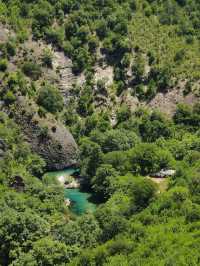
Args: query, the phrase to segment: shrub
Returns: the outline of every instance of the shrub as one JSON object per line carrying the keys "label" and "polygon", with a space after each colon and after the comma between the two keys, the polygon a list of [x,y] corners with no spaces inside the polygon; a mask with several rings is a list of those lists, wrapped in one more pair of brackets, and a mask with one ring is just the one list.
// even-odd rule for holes
{"label": "shrub", "polygon": [[82,72],[83,70],[89,66],[90,61],[90,57],[88,51],[84,48],[80,48],[79,50],[78,48],[73,56],[73,72],[77,74],[78,73]]}
{"label": "shrub", "polygon": [[0,43],[0,54],[2,58],[6,57],[7,56],[7,52],[5,43]]}
{"label": "shrub", "polygon": [[188,127],[188,129],[194,130],[198,130],[199,129],[200,121],[200,108],[198,103],[196,104],[195,104],[193,108],[190,108],[190,106],[183,104],[179,104],[173,118],[176,124],[180,124],[184,125]]}
{"label": "shrub", "polygon": [[185,55],[185,51],[186,50],[182,49],[178,51],[175,56],[174,59],[177,63],[177,61],[182,61]]}
{"label": "shrub", "polygon": [[13,103],[16,99],[16,98],[12,91],[8,90],[10,91],[7,91],[7,92],[4,96],[3,98],[6,104],[8,104],[8,105]]}
{"label": "shrub", "polygon": [[48,136],[48,127],[46,126],[42,126],[44,127],[40,127],[38,130],[38,137],[43,138],[47,138]]}
{"label": "shrub", "polygon": [[28,61],[30,62],[25,62],[22,67],[22,70],[24,73],[26,75],[34,80],[40,79],[38,78],[40,77],[42,73],[41,68],[39,65],[34,62]]}
{"label": "shrub", "polygon": [[128,106],[124,104],[124,106],[123,104],[117,112],[117,117],[118,123],[124,122],[125,121],[129,119],[131,115],[131,112]]}
{"label": "shrub", "polygon": [[2,59],[1,61],[0,59],[0,71],[4,72],[5,71],[6,71],[8,63],[6,59]]}
{"label": "shrub", "polygon": [[95,51],[98,46],[98,40],[96,36],[89,36],[88,39],[88,43],[89,51],[91,52],[95,52]]}
{"label": "shrub", "polygon": [[43,65],[47,67],[52,68],[53,53],[52,52],[50,49],[44,49],[42,56],[42,61]]}
{"label": "shrub", "polygon": [[53,44],[59,46],[57,47],[62,47],[64,39],[64,32],[62,30],[49,28],[45,31],[47,41],[53,43]]}
{"label": "shrub", "polygon": [[16,52],[16,47],[14,42],[7,42],[6,45],[7,52],[9,56],[15,56]]}
{"label": "shrub", "polygon": [[38,110],[38,115],[41,117],[46,117],[46,113],[47,113],[45,109],[41,106],[40,106]]}
{"label": "shrub", "polygon": [[63,99],[58,89],[55,87],[48,85],[46,85],[40,90],[37,102],[40,105],[48,111],[52,113],[56,113],[58,111],[62,111],[64,103],[63,104]]}
{"label": "shrub", "polygon": [[135,59],[134,64],[132,68],[133,73],[136,79],[136,80],[140,81],[142,80],[145,73],[145,60],[144,55],[143,55],[140,53],[138,53]]}
{"label": "shrub", "polygon": [[124,91],[125,87],[125,85],[123,81],[118,81],[116,84],[116,90],[117,96],[121,96],[119,95]]}
{"label": "shrub", "polygon": [[63,45],[63,48],[64,52],[67,56],[71,56],[74,48],[73,47],[70,41],[65,41]]}
{"label": "shrub", "polygon": [[96,29],[97,34],[101,40],[102,39],[105,38],[107,34],[107,25],[105,21],[103,20],[99,20],[101,21],[98,21]]}
{"label": "shrub", "polygon": [[192,109],[188,106],[184,104],[179,104],[177,107],[177,109],[175,113],[173,118],[175,122],[175,123],[180,124],[186,124],[190,122],[191,121],[192,113]]}
{"label": "shrub", "polygon": [[106,83],[106,79],[101,79],[97,80],[97,88],[99,93],[102,94],[107,95]]}
{"label": "shrub", "polygon": [[183,93],[184,95],[188,95],[192,90],[192,82],[191,81],[187,81],[186,85],[185,85]]}
{"label": "shrub", "polygon": [[171,66],[169,65],[164,66],[166,67],[158,68],[156,67],[152,68],[149,74],[149,78],[154,80],[156,85],[157,85],[159,89],[163,91],[169,88],[173,85],[172,80],[172,73]]}
{"label": "shrub", "polygon": [[32,29],[34,37],[39,38],[37,37],[42,37],[45,31],[47,31],[47,28],[52,24],[53,20],[53,8],[49,2],[47,1],[40,1],[38,5],[34,7],[33,18]]}

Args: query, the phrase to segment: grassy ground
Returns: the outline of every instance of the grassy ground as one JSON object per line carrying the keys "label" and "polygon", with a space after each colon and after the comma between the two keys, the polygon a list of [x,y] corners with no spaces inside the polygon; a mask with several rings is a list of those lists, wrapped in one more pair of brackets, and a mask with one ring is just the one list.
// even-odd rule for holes
{"label": "grassy ground", "polygon": [[167,190],[168,186],[169,180],[168,178],[159,178],[147,177],[150,179],[155,183],[157,184],[159,193],[162,193]]}

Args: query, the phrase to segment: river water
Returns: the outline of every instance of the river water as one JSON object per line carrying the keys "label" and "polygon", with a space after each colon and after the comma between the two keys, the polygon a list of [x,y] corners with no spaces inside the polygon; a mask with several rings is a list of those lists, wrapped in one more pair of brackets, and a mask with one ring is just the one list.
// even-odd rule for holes
{"label": "river water", "polygon": [[83,192],[79,190],[81,189],[65,189],[65,194],[64,192],[65,198],[66,198],[70,199],[71,203],[71,205],[70,207],[72,212],[76,214],[77,215],[81,215],[85,213],[93,212],[95,209],[95,204],[89,201],[89,199],[91,196],[91,194],[89,193]]}
{"label": "river water", "polygon": [[[96,206],[95,204],[89,201],[89,199],[91,196],[91,194],[80,190],[80,188],[76,188],[74,189],[64,189],[64,195],[65,199],[69,199],[71,203],[70,208],[73,213],[77,215],[81,215],[88,212],[92,212],[95,210]],[[59,171],[49,172],[45,174],[45,176],[51,179],[57,179],[61,176],[68,176],[72,175],[78,171],[78,169],[70,168],[65,170]]]}

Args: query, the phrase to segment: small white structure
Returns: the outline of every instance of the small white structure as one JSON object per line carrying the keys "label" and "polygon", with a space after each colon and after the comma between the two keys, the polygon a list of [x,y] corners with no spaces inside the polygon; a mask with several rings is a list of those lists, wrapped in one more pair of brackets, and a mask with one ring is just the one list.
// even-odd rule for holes
{"label": "small white structure", "polygon": [[174,169],[162,169],[161,171],[154,174],[151,174],[151,177],[160,178],[164,178],[174,176],[176,172]]}

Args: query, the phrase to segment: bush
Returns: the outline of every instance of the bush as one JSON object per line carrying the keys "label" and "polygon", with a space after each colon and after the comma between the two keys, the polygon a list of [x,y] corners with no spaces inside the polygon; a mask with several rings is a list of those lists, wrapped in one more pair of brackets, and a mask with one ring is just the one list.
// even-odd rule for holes
{"label": "bush", "polygon": [[16,52],[16,47],[14,42],[7,42],[6,45],[7,52],[9,56],[15,56]]}
{"label": "bush", "polygon": [[48,137],[48,127],[46,126],[42,126],[44,127],[40,127],[38,130],[38,135],[37,133],[38,137],[39,137],[43,139]]}
{"label": "bush", "polygon": [[191,81],[187,81],[186,85],[185,85],[183,93],[185,96],[189,94],[192,90],[192,82]]}
{"label": "bush", "polygon": [[50,49],[44,49],[42,56],[42,61],[43,65],[47,67],[52,68],[53,53],[52,52]]}
{"label": "bush", "polygon": [[98,35],[100,39],[102,39],[106,37],[107,33],[107,25],[105,21],[103,20],[99,20],[101,21],[98,21],[96,28],[97,35]]}
{"label": "bush", "polygon": [[49,2],[47,1],[40,1],[38,5],[35,6],[33,14],[33,18],[32,29],[34,37],[39,38],[39,37],[43,37],[44,33],[47,31],[48,27],[52,24],[53,20],[53,8]]}
{"label": "bush", "polygon": [[28,61],[30,62],[25,62],[22,67],[22,70],[24,73],[26,75],[34,80],[40,79],[38,78],[40,77],[42,73],[41,68],[39,65],[34,62]]}
{"label": "bush", "polygon": [[173,118],[176,124],[179,124],[184,125],[193,130],[197,130],[199,129],[200,121],[200,111],[199,104],[194,105],[193,109],[189,106],[185,104],[179,104]]}
{"label": "bush", "polygon": [[132,69],[133,73],[135,77],[138,82],[142,80],[144,76],[145,72],[145,62],[146,64],[145,60],[144,55],[140,53],[138,53],[135,59]]}
{"label": "bush", "polygon": [[175,56],[174,59],[177,63],[178,60],[178,62],[183,60],[183,59],[185,55],[185,51],[186,50],[182,49],[178,51]]}
{"label": "bush", "polygon": [[98,40],[96,36],[89,36],[88,39],[88,43],[89,51],[93,53],[94,51],[95,53],[97,46],[98,48]]}
{"label": "bush", "polygon": [[65,41],[63,45],[63,48],[64,52],[67,56],[71,56],[74,49],[70,41]]}
{"label": "bush", "polygon": [[124,104],[124,106],[123,104],[117,112],[117,119],[118,123],[124,122],[125,121],[129,119],[131,115],[131,112],[128,106]]}
{"label": "bush", "polygon": [[170,65],[166,65],[166,66],[162,68],[158,68],[156,67],[152,68],[149,74],[149,78],[155,81],[156,86],[157,85],[160,90],[164,91],[169,88],[173,85],[172,80],[172,72],[171,67]]}
{"label": "bush", "polygon": [[46,117],[46,113],[47,113],[46,109],[44,109],[41,105],[38,110],[38,115],[41,117]]}
{"label": "bush", "polygon": [[62,47],[64,39],[64,34],[62,30],[49,28],[49,30],[48,28],[45,32],[46,36],[46,40],[49,42],[54,43],[52,44],[59,46],[57,47]]}
{"label": "bush", "polygon": [[37,102],[40,105],[48,111],[52,113],[55,113],[59,111],[62,111],[64,103],[63,100],[62,96],[57,88],[49,85],[45,85],[42,89],[41,87],[39,94]]}
{"label": "bush", "polygon": [[4,96],[3,98],[6,104],[8,104],[8,105],[13,103],[16,99],[16,98],[12,91],[9,90]]}
{"label": "bush", "polygon": [[6,59],[2,59],[1,61],[0,59],[0,71],[4,72],[5,71],[6,71],[8,64],[7,60]]}
{"label": "bush", "polygon": [[125,85],[123,81],[118,81],[116,84],[116,88],[117,96],[121,96],[119,95],[124,91],[125,87]]}
{"label": "bush", "polygon": [[89,66],[90,60],[90,56],[88,52],[85,48],[80,48],[76,50],[73,56],[73,72],[77,74],[81,72]]}

